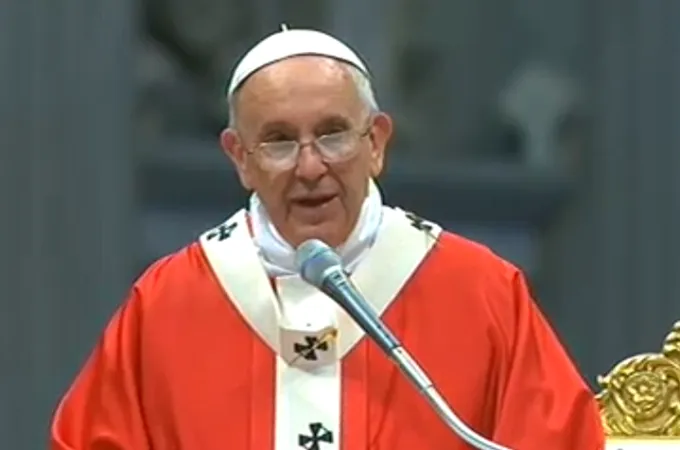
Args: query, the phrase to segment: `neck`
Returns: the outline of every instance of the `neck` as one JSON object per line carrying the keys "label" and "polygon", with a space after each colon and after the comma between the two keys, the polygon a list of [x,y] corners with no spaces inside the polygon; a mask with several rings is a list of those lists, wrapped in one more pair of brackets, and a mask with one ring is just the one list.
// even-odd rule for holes
{"label": "neck", "polygon": [[[295,265],[295,249],[283,239],[271,221],[263,205],[255,193],[250,198],[249,212],[253,230],[253,237],[259,249],[263,263],[269,275],[274,276],[291,275],[297,273]],[[364,202],[356,224],[345,243],[336,249],[341,258],[346,269],[351,272],[361,260],[374,241],[382,218],[382,198],[377,186],[372,180],[369,185],[368,194]]]}

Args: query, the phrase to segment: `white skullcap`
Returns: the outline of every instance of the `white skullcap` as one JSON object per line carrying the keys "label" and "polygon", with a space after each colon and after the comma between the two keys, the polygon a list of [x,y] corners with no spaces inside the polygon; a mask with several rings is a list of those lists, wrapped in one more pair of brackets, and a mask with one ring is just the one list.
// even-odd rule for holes
{"label": "white skullcap", "polygon": [[356,53],[341,41],[327,34],[318,31],[307,29],[296,29],[290,30],[283,24],[282,30],[265,38],[248,51],[235,68],[227,92],[229,99],[249,76],[262,68],[280,60],[294,56],[305,55],[312,55],[325,56],[351,64],[368,75],[368,71],[366,66]]}

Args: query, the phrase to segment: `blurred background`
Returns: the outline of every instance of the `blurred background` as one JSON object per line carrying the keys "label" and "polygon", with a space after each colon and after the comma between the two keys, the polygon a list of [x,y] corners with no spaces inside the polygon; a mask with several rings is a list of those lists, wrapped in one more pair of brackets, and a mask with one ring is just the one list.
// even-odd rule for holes
{"label": "blurred background", "polygon": [[528,272],[538,300],[590,384],[622,357],[638,352],[658,351],[663,338],[680,314],[680,29],[679,0],[6,0],[0,3],[0,382],[0,449],[45,449],[48,418],[135,277],[154,259],[181,247],[243,205],[245,197],[225,157],[219,151],[217,135],[228,119],[222,90],[230,71],[247,48],[285,22],[291,27],[312,27],[332,32],[356,48],[373,69],[379,102],[396,117],[396,134],[387,172],[381,181],[387,199],[487,245]]}

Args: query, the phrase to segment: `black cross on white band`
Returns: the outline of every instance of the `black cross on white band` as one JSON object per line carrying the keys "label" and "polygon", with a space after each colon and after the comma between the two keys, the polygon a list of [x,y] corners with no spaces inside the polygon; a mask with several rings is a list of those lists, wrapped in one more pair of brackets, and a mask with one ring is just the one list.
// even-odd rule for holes
{"label": "black cross on white band", "polygon": [[317,351],[326,351],[329,349],[329,345],[327,341],[320,341],[318,337],[314,336],[306,336],[304,339],[306,343],[294,343],[294,352],[298,355],[306,360],[311,361],[316,361],[318,358]]}
{"label": "black cross on white band", "polygon": [[324,427],[321,423],[309,423],[310,435],[299,434],[298,439],[298,445],[307,450],[322,450],[321,443],[333,443],[334,440],[332,432]]}

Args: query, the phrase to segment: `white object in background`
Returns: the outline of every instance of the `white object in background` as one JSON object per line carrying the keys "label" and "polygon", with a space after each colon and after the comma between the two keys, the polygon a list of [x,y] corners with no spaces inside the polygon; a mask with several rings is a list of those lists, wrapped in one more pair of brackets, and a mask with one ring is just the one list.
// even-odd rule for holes
{"label": "white object in background", "polygon": [[527,163],[536,166],[553,166],[560,160],[560,145],[558,141],[559,127],[562,120],[577,109],[580,98],[579,88],[573,80],[543,64],[532,63],[523,67],[515,74],[506,88],[501,92],[499,108],[504,119],[519,127],[524,137],[523,155]]}

